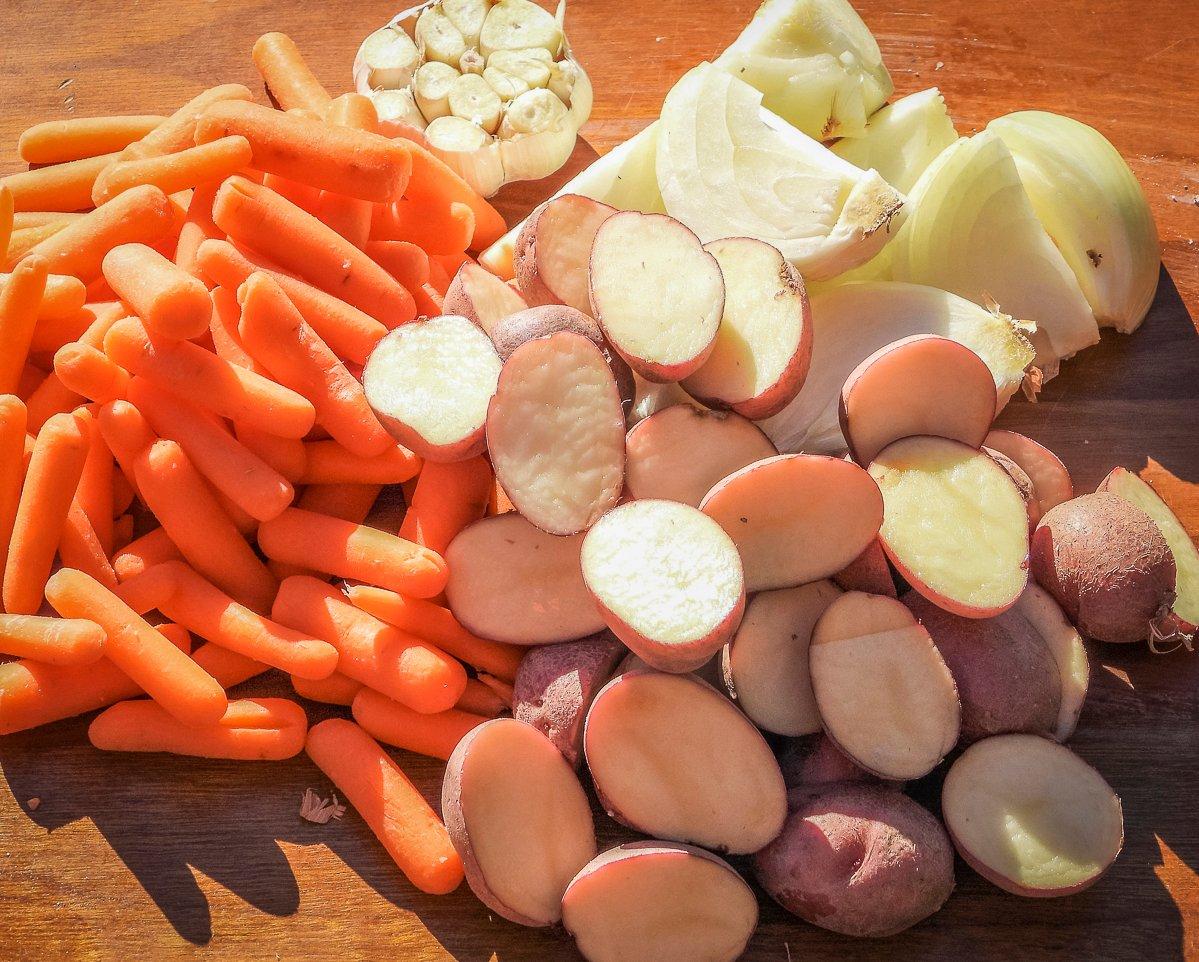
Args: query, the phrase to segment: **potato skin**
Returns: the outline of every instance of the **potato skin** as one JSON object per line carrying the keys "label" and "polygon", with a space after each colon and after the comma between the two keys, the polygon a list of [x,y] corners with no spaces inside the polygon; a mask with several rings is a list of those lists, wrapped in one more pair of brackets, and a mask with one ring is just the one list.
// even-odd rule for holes
{"label": "potato skin", "polygon": [[753,857],[757,879],[769,895],[783,908],[814,925],[849,936],[878,938],[901,933],[939,910],[954,888],[952,845],[942,825],[931,813],[893,788],[844,784],[805,799],[791,811],[780,835]]}
{"label": "potato skin", "polygon": [[1104,492],[1085,495],[1060,504],[1045,514],[1033,535],[1030,552],[1031,574],[1055,599],[1083,634],[1108,643],[1134,643],[1148,639],[1152,621],[1167,611],[1175,598],[1176,566],[1167,542],[1154,522],[1144,511],[1114,494]]}
{"label": "potato skin", "polygon": [[1014,632],[1013,627],[1027,624],[1020,618],[1005,625],[993,619],[968,619],[946,612],[915,592],[910,592],[901,599],[929,633],[955,679],[962,707],[961,743],[968,744],[990,735],[1023,732],[1049,735],[1056,726],[1061,700],[1061,679],[1058,667],[1044,641],[1029,626],[1026,631]]}
{"label": "potato skin", "polygon": [[783,744],[776,754],[788,791],[789,807],[794,808],[798,801],[832,787],[847,784],[880,784],[880,779],[859,766],[840,750],[826,734],[819,733],[784,739]]}

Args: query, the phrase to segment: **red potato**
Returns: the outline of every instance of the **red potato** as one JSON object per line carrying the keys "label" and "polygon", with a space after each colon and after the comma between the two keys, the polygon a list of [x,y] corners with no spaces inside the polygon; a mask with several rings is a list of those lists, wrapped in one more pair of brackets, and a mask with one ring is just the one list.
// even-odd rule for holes
{"label": "red potato", "polygon": [[626,484],[628,495],[638,499],[652,498],[673,501],[698,507],[706,494],[717,482],[749,464],[775,456],[779,453],[763,432],[748,420],[735,413],[705,410],[688,403],[680,403],[660,410],[635,424],[626,436]]}
{"label": "red potato", "polygon": [[1154,638],[1169,629],[1169,610],[1175,598],[1176,566],[1168,543],[1151,517],[1136,505],[1113,493],[1102,492],[1068,500],[1046,513],[1032,537],[1031,564],[1035,580],[1051,594],[1074,624],[1087,636],[1108,643],[1133,643]]}
{"label": "red potato", "polygon": [[564,304],[589,315],[591,311],[589,292],[589,264],[595,235],[600,226],[617,211],[611,206],[580,195],[565,194],[550,199],[531,214],[517,236],[513,256],[513,268],[518,288],[530,305]]}
{"label": "red potato", "polygon": [[844,591],[854,590],[896,598],[898,594],[887,558],[880,542],[876,537],[856,559],[840,571],[832,575],[832,580]]}
{"label": "red potato", "polygon": [[964,617],[992,617],[1014,605],[1028,581],[1029,546],[1027,506],[1011,478],[992,458],[958,441],[917,435],[891,443],[870,465],[869,472],[880,487],[885,508],[879,537],[889,560],[913,588],[942,608]]}
{"label": "red potato", "polygon": [[821,731],[815,734],[786,739],[776,755],[788,790],[789,805],[793,808],[805,797],[831,786],[845,783],[878,784],[879,779],[859,766],[840,750],[830,738]]}
{"label": "red potato", "polygon": [[548,926],[560,921],[562,896],[571,880],[595,855],[597,850],[590,804],[574,772],[549,740],[530,726],[513,719],[493,719],[469,731],[458,744],[448,762],[442,789],[442,812],[453,846],[460,855],[469,887],[485,905],[508,920],[527,926]]}
{"label": "red potato", "polygon": [[651,382],[680,381],[698,370],[712,353],[724,308],[726,290],[718,261],[704,249],[696,235],[679,222],[663,214],[645,214],[625,210],[606,219],[596,232],[590,260],[590,312],[600,323],[609,342],[637,373]]}
{"label": "red potato", "polygon": [[601,805],[618,821],[648,835],[696,844],[715,851],[741,854],[757,851],[780,832],[786,813],[785,787],[779,767],[762,735],[725,697],[695,677],[637,670],[616,677],[597,694],[585,722],[584,752]]}
{"label": "red potato", "polygon": [[572,766],[577,769],[581,758],[584,719],[596,694],[610,679],[627,650],[610,632],[603,632],[590,638],[534,648],[521,660],[513,686],[513,716],[545,734]]}
{"label": "red potato", "polygon": [[707,243],[704,247],[719,263],[725,284],[724,309],[712,351],[701,367],[683,381],[683,388],[707,406],[730,409],[747,418],[761,420],[779,413],[798,394],[806,377],[812,353],[812,319],[806,291],[801,276],[774,246],[750,237],[732,237]]}
{"label": "red potato", "polygon": [[594,605],[583,578],[580,561],[583,536],[557,537],[545,533],[514,511],[474,522],[453,539],[445,554],[449,576],[445,591],[448,605],[456,619],[471,633],[490,640],[522,645],[541,645],[582,638],[602,631],[606,625]]}
{"label": "red potato", "polygon": [[1123,846],[1123,823],[1120,799],[1097,771],[1065,747],[1035,735],[1013,734],[992,737],[974,744],[955,761],[946,778],[942,795],[942,812],[953,843],[968,865],[995,885],[1013,894],[1034,897],[1050,897],[1074,894],[1094,884],[1112,864]]}
{"label": "red potato", "polygon": [[529,306],[523,297],[506,283],[487,270],[473,263],[467,262],[460,267],[445,294],[442,308],[444,313],[463,316],[475,323],[490,336],[496,325],[504,318]]}
{"label": "red potato", "polygon": [[767,893],[785,909],[814,925],[849,936],[880,938],[900,933],[940,910],[954,888],[953,847],[937,819],[923,807],[891,787],[840,784],[803,799],[791,813],[780,835],[754,857],[755,874]]}
{"label": "red potato", "polygon": [[1025,504],[1029,521],[1030,531],[1035,528],[1041,516],[1040,504],[1036,496],[1035,487],[1030,477],[1017,463],[1007,456],[996,450],[983,446],[981,450],[999,464],[1008,475],[1016,486]]}
{"label": "red potato", "polygon": [[973,351],[956,341],[933,335],[916,335],[893,342],[866,358],[848,377],[841,391],[840,422],[851,454],[858,463],[867,466],[893,441],[915,435],[929,435],[953,439],[975,448],[981,446],[995,416],[997,400],[995,382],[986,364]]}
{"label": "red potato", "polygon": [[634,959],[652,959],[656,962],[732,962],[742,955],[758,923],[758,906],[753,892],[732,867],[713,854],[692,846],[662,841],[638,841],[622,845],[597,855],[569,884],[563,898],[563,926],[575,939],[580,952],[589,962],[627,962]]}
{"label": "red potato", "polygon": [[518,512],[550,534],[571,535],[589,528],[620,499],[624,476],[624,416],[617,384],[600,350],[587,337],[564,331],[523,343],[505,362],[486,418],[486,440],[497,479]]}
{"label": "red potato", "polygon": [[706,663],[731,637],[741,619],[746,600],[741,561],[733,542],[715,523],[694,508],[668,501],[643,500],[626,503],[601,518],[584,538],[581,554],[583,578],[608,626],[616,636],[647,663],[663,671],[688,672]]}
{"label": "red potato", "polygon": [[[721,663],[722,657],[718,653],[702,665],[688,673],[707,684],[723,695],[727,695]],[[613,674],[614,676],[640,670],[657,670],[633,653],[629,652],[624,657]]]}
{"label": "red potato", "polygon": [[831,581],[823,580],[792,588],[757,593],[747,604],[744,616],[732,641],[723,649],[722,662],[724,683],[732,698],[759,728],[777,734],[795,736],[821,731],[821,719],[812,690],[809,672],[809,646],[813,629],[822,614],[842,592]]}
{"label": "red potato", "polygon": [[799,585],[830,576],[852,563],[878,534],[883,518],[883,501],[877,485],[863,469],[845,460],[817,455],[782,455],[753,463],[717,483],[701,502],[700,509],[719,524],[733,540],[741,554],[745,569],[746,588],[749,592]]}
{"label": "red potato", "polygon": [[889,780],[907,780],[923,777],[938,765],[959,739],[962,711],[954,678],[927,631],[902,603],[885,597],[850,591],[831,603],[813,630],[810,651],[811,683],[825,731],[851,759],[866,770]]}
{"label": "red potato", "polygon": [[399,442],[427,460],[442,462],[466,460],[484,452],[484,433],[488,404],[496,391],[502,363],[488,337],[474,324],[459,315],[414,320],[393,330],[378,343],[368,360],[361,376],[367,399],[380,422]]}
{"label": "red potato", "polygon": [[1032,481],[1034,492],[1042,515],[1057,505],[1074,497],[1073,483],[1066,467],[1051,451],[1031,439],[1017,433],[1000,429],[992,429],[983,441],[986,447],[999,452],[1018,464]]}

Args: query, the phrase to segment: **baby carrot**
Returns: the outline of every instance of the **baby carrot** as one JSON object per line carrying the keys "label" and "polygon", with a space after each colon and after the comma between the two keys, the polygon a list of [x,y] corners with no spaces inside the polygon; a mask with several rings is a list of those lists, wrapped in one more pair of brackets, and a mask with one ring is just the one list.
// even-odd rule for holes
{"label": "baby carrot", "polygon": [[116,513],[113,499],[115,468],[113,456],[105,441],[97,420],[93,417],[89,431],[89,445],[75,499],[87,517],[98,538],[105,556],[111,556],[113,549],[113,519]]}
{"label": "baby carrot", "polygon": [[105,279],[116,293],[143,322],[148,332],[168,340],[193,339],[208,330],[212,312],[212,303],[204,284],[149,247],[141,244],[125,244],[112,249],[104,256],[102,267]]}
{"label": "baby carrot", "polygon": [[85,215],[81,212],[39,211],[15,211],[13,215],[13,230],[18,230],[42,226],[55,223],[68,223]]}
{"label": "baby carrot", "polygon": [[[123,473],[119,471],[114,471],[112,491],[112,497],[114,518],[118,520],[129,512],[136,495],[132,485]],[[132,539],[130,535],[121,546],[127,545]]]}
{"label": "baby carrot", "polygon": [[365,689],[363,684],[339,672],[335,672],[325,679],[313,680],[292,676],[291,680],[293,687],[297,694],[310,700],[332,705],[351,706],[357,693]]}
{"label": "baby carrot", "polygon": [[166,195],[156,187],[145,185],[126,191],[35,246],[29,254],[44,257],[51,272],[75,276],[87,284],[100,277],[105,254],[114,247],[128,243],[142,243],[151,244],[165,236],[171,230],[174,220],[171,204]]}
{"label": "baby carrot", "polygon": [[103,654],[171,714],[185,723],[200,725],[214,723],[224,715],[228,703],[223,688],[166,638],[151,627],[117,596],[81,572],[65,568],[57,572],[46,585],[47,599],[60,615],[71,618],[85,617],[96,622],[106,633]]}
{"label": "baby carrot", "polygon": [[424,639],[479,670],[507,680],[513,680],[526,649],[520,647],[479,638],[462,627],[448,609],[425,600],[409,598],[391,591],[366,585],[346,585],[345,593],[351,603],[362,610],[408,633]]}
{"label": "baby carrot", "polygon": [[227,690],[252,678],[271,670],[271,666],[208,641],[194,651],[193,660],[222,684]]}
{"label": "baby carrot", "polygon": [[136,377],[130,387],[129,399],[141,410],[152,428],[159,436],[177,442],[199,472],[217,489],[252,517],[260,521],[275,517],[291,504],[295,493],[288,481],[227,431],[224,425],[206,411],[152,382]]}
{"label": "baby carrot", "polygon": [[134,470],[137,486],[144,500],[185,559],[200,573],[247,607],[260,611],[268,610],[278,584],[223,511],[199,472],[177,442],[160,439],[137,459]]}
{"label": "baby carrot", "polygon": [[14,202],[11,190],[6,186],[0,183],[0,253],[7,253],[14,224]]}
{"label": "baby carrot", "polygon": [[235,288],[229,289],[218,286],[211,289],[212,310],[209,328],[209,335],[212,341],[214,352],[221,358],[239,367],[265,375],[265,370],[246,353],[237,329],[240,319],[240,307],[236,299]]}
{"label": "baby carrot", "polygon": [[310,728],[306,745],[307,753],[356,809],[402,871],[418,889],[431,894],[445,894],[454,890],[464,878],[461,862],[440,819],[401,770],[370,736],[354,723],[341,719],[330,719]]}
{"label": "baby carrot", "polygon": [[260,181],[261,185],[277,193],[293,204],[313,214],[318,208],[321,191],[317,188],[288,179],[275,174],[264,174]]}
{"label": "baby carrot", "polygon": [[[126,513],[115,518],[113,523],[114,537],[114,550],[119,550],[127,546],[133,539],[135,524],[135,520],[132,514]],[[126,481],[125,486],[132,497],[132,490]],[[123,474],[118,476],[119,481],[124,482]]]}
{"label": "baby carrot", "polygon": [[469,524],[484,517],[494,478],[491,467],[483,456],[452,463],[427,463],[418,478],[415,489],[398,536],[422,545],[442,554],[456,535]]}
{"label": "baby carrot", "polygon": [[487,512],[489,516],[494,516],[507,513],[516,509],[497,479],[493,484],[489,499]]}
{"label": "baby carrot", "polygon": [[11,235],[6,250],[0,260],[0,266],[7,272],[11,271],[38,245],[66,229],[70,222],[61,221],[34,227],[14,230]]}
{"label": "baby carrot", "polygon": [[28,361],[23,368],[14,395],[23,401],[32,395],[48,376],[47,372]]}
{"label": "baby carrot", "polygon": [[105,441],[124,474],[136,491],[137,485],[134,476],[137,460],[158,438],[136,406],[122,399],[102,405],[96,418]]}
{"label": "baby carrot", "polygon": [[[363,248],[369,237],[375,204],[371,202],[350,197],[338,192],[325,190],[319,197],[315,211],[317,217],[359,248]],[[359,93],[349,93],[336,98],[331,104],[325,115],[325,123],[335,126],[341,126],[378,134],[377,112],[371,99]]]}
{"label": "baby carrot", "polygon": [[420,598],[436,596],[444,589],[446,578],[446,566],[440,555],[405,540],[369,527],[290,507],[276,518],[264,523],[259,529],[259,546],[268,557],[292,564],[305,566],[344,578],[356,580],[385,587]]}
{"label": "baby carrot", "polygon": [[266,432],[259,428],[235,423],[234,430],[237,440],[287,481],[294,483],[304,474],[307,458],[306,448],[303,442],[294,438],[284,438]]}
{"label": "baby carrot", "polygon": [[341,592],[320,580],[302,575],[285,579],[275,600],[271,615],[275,620],[329,642],[338,650],[337,670],[342,674],[384,693],[418,711],[429,713],[445,710],[455,704],[465,688],[466,676],[461,664],[434,647],[376,619],[349,604]]}
{"label": "baby carrot", "polygon": [[20,497],[4,572],[3,587],[4,609],[10,613],[33,614],[40,608],[46,583],[59,545],[61,534],[87,455],[89,414],[78,415],[64,414],[53,416],[38,434]]}
{"label": "baby carrot", "polygon": [[504,705],[506,709],[512,709],[514,698],[514,689],[512,684],[488,674],[480,673],[477,680],[482,684],[494,692]]}
{"label": "baby carrot", "polygon": [[476,222],[471,247],[479,251],[488,247],[506,233],[508,227],[496,209],[445,163],[415,142],[406,140],[405,144],[411,155],[411,175],[404,197],[425,210],[448,210],[451,203],[461,203],[471,207]]}
{"label": "baby carrot", "polygon": [[69,509],[59,536],[58,554],[63,565],[84,572],[110,591],[118,586],[118,579],[90,520],[77,502],[73,502]]}
{"label": "baby carrot", "polygon": [[309,399],[316,410],[316,422],[352,453],[365,457],[378,456],[394,445],[394,441],[381,425],[367,402],[361,383],[350,374],[342,363],[304,320],[278,284],[266,272],[253,273],[239,292],[242,309],[239,331],[245,349],[274,375],[277,381]]}
{"label": "baby carrot", "polygon": [[4,571],[25,473],[24,449],[26,442],[27,413],[25,405],[18,397],[10,395],[0,395],[0,573]]}
{"label": "baby carrot", "polygon": [[475,213],[467,204],[455,201],[441,208],[417,200],[403,199],[386,205],[377,205],[371,228],[371,239],[378,241],[406,241],[416,244],[431,255],[452,254],[463,251],[471,245],[475,229]]}
{"label": "baby carrot", "polygon": [[453,708],[433,714],[422,714],[369,688],[363,688],[352,701],[352,713],[355,721],[371,736],[381,742],[426,756],[448,760],[455,747],[468,732],[487,721],[487,717],[467,713]]}
{"label": "baby carrot", "polygon": [[382,268],[356,247],[310,214],[266,188],[240,177],[232,177],[218,190],[213,213],[215,223],[235,241],[257,251],[298,277],[358,308],[386,325],[393,327],[415,317],[415,306],[410,293]]}
{"label": "baby carrot", "polygon": [[105,633],[96,623],[87,620],[44,617],[25,615],[0,614],[0,653],[62,666],[90,664],[100,660]]}
{"label": "baby carrot", "polygon": [[39,257],[29,257],[15,268],[10,280],[0,291],[0,394],[9,394],[15,392],[27,359],[45,288],[48,270],[46,261]]}
{"label": "baby carrot", "polygon": [[282,32],[273,32],[262,35],[255,43],[252,52],[253,61],[271,94],[283,110],[295,108],[306,108],[322,114],[330,102],[331,97],[309,68],[294,41]]}
{"label": "baby carrot", "polygon": [[221,181],[245,167],[250,162],[251,148],[245,138],[233,136],[218,139],[169,154],[118,161],[97,180],[92,191],[93,202],[98,205],[134,187],[147,184],[155,186],[170,194],[203,184]]}
{"label": "baby carrot", "polygon": [[430,274],[430,280],[428,285],[436,291],[439,298],[443,298],[447,291],[451,280],[450,276],[442,265],[439,259],[435,257],[430,257],[430,262],[429,266]]}
{"label": "baby carrot", "polygon": [[169,561],[182,561],[183,557],[163,528],[159,527],[134,540],[115,553],[112,559],[114,570],[120,582],[124,582],[142,573],[151,568]]}
{"label": "baby carrot", "polygon": [[94,184],[101,173],[118,158],[118,153],[107,153],[102,155],[16,173],[0,178],[0,184],[7,186],[12,193],[15,211],[49,211],[71,212],[87,210],[94,206],[91,197]]}
{"label": "baby carrot", "polygon": [[307,731],[307,718],[303,709],[295,702],[280,697],[231,700],[223,717],[213,724],[194,726],[184,724],[151,700],[124,701],[110,707],[95,718],[88,729],[88,737],[93,746],[102,750],[134,752],[163,752],[179,755],[249,761],[281,760],[293,757],[302,751]]}
{"label": "baby carrot", "polygon": [[[46,287],[38,313],[38,324],[31,343],[31,349],[35,351],[53,350],[78,337],[95,318],[96,311],[110,309],[113,305],[86,304],[86,287],[79,279],[65,275],[52,274],[47,276]],[[0,289],[11,279],[11,274],[0,274]]]}
{"label": "baby carrot", "polygon": [[215,181],[197,186],[190,201],[184,221],[181,226],[173,260],[179,268],[195,276],[199,276],[196,261],[196,256],[200,246],[205,240],[223,238],[223,234],[212,220],[212,206],[220,182]]}
{"label": "baby carrot", "polygon": [[416,455],[397,444],[381,455],[371,458],[356,457],[335,441],[318,441],[305,444],[307,457],[305,470],[299,481],[303,484],[391,484],[400,483],[416,476],[421,469],[422,461]]}
{"label": "baby carrot", "polygon": [[508,711],[509,707],[499,695],[492,689],[476,679],[469,679],[463,694],[455,706],[455,710],[489,718],[494,718]]}
{"label": "baby carrot", "polygon": [[54,355],[54,372],[67,389],[87,399],[101,404],[126,397],[130,381],[129,374],[110,359],[102,351],[77,341],[61,347]]}
{"label": "baby carrot", "polygon": [[[54,414],[68,412],[84,401],[79,395],[65,387],[55,373],[51,372],[29,398],[27,403],[29,430],[36,431]],[[78,339],[79,343],[95,348],[102,348],[108,329],[124,316],[121,311],[97,311],[95,319]]]}
{"label": "baby carrot", "polygon": [[382,486],[370,484],[342,484],[340,485],[310,485],[304,489],[296,504],[301,509],[326,515],[357,524],[363,523],[379,496]]}
{"label": "baby carrot", "polygon": [[416,244],[408,241],[375,239],[373,236],[364,248],[367,254],[378,263],[408,289],[413,291],[429,281],[430,274],[430,262],[428,254]]}
{"label": "baby carrot", "polygon": [[127,370],[183,394],[214,413],[241,423],[251,424],[284,437],[303,438],[311,429],[315,420],[315,411],[310,402],[294,392],[264,377],[233,365],[198,345],[185,341],[163,343],[151,340],[143,325],[135,318],[115,322],[104,338],[104,348],[109,357]]}
{"label": "baby carrot", "polygon": [[26,129],[20,136],[18,143],[18,155],[28,164],[55,164],[88,158],[119,151],[142,138],[167,118],[160,115],[136,115],[81,118],[43,122]]}

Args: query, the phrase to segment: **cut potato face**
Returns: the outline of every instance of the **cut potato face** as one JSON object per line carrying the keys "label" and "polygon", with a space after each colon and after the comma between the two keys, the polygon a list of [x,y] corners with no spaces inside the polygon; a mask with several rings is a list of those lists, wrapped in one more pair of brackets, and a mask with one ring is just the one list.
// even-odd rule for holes
{"label": "cut potato face", "polygon": [[581,556],[584,580],[611,631],[647,663],[663,671],[684,672],[698,668],[726,643],[735,631],[744,609],[745,593],[741,562],[736,547],[719,526],[693,507],[666,501],[644,500],[629,502],[608,513],[586,534]]}
{"label": "cut potato face", "polygon": [[596,230],[617,211],[607,204],[576,194],[564,194],[551,199],[534,211],[522,228],[515,245],[513,270],[520,290],[531,305],[564,304],[587,314],[591,313],[589,289],[589,263]]}
{"label": "cut potato face", "polygon": [[997,396],[989,368],[973,351],[953,340],[932,335],[919,335],[894,342],[865,359],[849,376],[841,392],[840,420],[851,453],[858,464],[867,465],[892,441],[915,435],[929,435],[954,439],[975,448],[980,447],[995,416]]}
{"label": "cut potato face", "polygon": [[684,389],[709,407],[728,408],[750,419],[764,419],[778,413],[798,394],[806,376],[812,352],[812,326],[809,303],[801,277],[777,249],[758,239],[736,237],[713,241],[703,247],[718,261],[725,283],[724,309],[711,354],[701,367],[684,381]]}
{"label": "cut potato face", "polygon": [[704,498],[700,508],[731,536],[743,559],[747,591],[754,591],[795,586],[831,576],[853,561],[877,535],[883,518],[883,500],[872,478],[855,464],[828,456],[784,455],[753,463],[719,482]]}
{"label": "cut potato face", "polygon": [[629,495],[639,499],[650,498],[675,501],[697,507],[711,488],[719,481],[747,465],[777,455],[774,446],[756,426],[737,414],[704,410],[683,402],[661,410],[638,422],[629,432],[626,439],[626,484]]}
{"label": "cut potato face", "polygon": [[458,271],[445,295],[443,306],[445,313],[461,315],[475,323],[489,336],[498,323],[507,316],[523,310],[528,306],[520,294],[487,270],[471,263],[465,263]]}
{"label": "cut potato face", "polygon": [[497,479],[518,511],[550,534],[569,535],[585,530],[618,501],[624,478],[624,415],[617,385],[602,352],[588,338],[572,332],[561,332],[521,344],[505,362],[486,419],[486,440]]}
{"label": "cut potato face", "polygon": [[1033,491],[1039,507],[1039,514],[1043,515],[1058,504],[1073,498],[1074,492],[1071,476],[1062,462],[1049,450],[1031,439],[1017,433],[995,428],[988,433],[983,443],[986,447],[999,452],[1014,461],[1026,473],[1033,485]]}
{"label": "cut potato face", "polygon": [[458,315],[415,320],[390,332],[374,349],[363,371],[363,384],[367,399],[383,426],[401,443],[430,461],[454,461],[472,458],[484,451],[484,428],[489,403],[496,390],[502,364],[487,335],[469,320]]}
{"label": "cut potato face", "polygon": [[704,850],[677,843],[647,841],[628,843],[598,855],[571,882],[563,899],[563,925],[574,937],[579,950],[589,962],[623,962],[650,957],[658,962],[731,962],[741,956],[757,924],[758,908],[752,891],[729,864]]}
{"label": "cut potato face", "polygon": [[651,381],[679,381],[696,371],[711,354],[724,309],[725,291],[720,266],[691,230],[669,216],[625,211],[607,218],[596,232],[590,260],[590,301],[593,315],[600,322],[609,341],[637,373]]}
{"label": "cut potato face", "polygon": [[1018,488],[1001,466],[987,455],[953,440],[919,436],[896,441],[883,450],[868,469],[879,486],[885,506],[880,538],[888,557],[911,586],[942,608],[965,617],[991,617],[1013,606],[1027,583],[1029,561],[1028,510]]}
{"label": "cut potato face", "polygon": [[619,821],[649,835],[696,844],[715,851],[740,854],[757,851],[780,832],[786,813],[785,786],[777,763],[763,737],[736,707],[719,693],[693,676],[634,671],[615,678],[598,694],[587,717],[584,739],[585,755],[603,807]]}
{"label": "cut potato face", "polygon": [[921,778],[933,769],[957,743],[960,729],[961,709],[953,677],[926,630],[898,600],[851,591],[832,602],[818,622],[812,636],[810,652],[811,685],[826,732],[851,759],[865,769],[886,779],[903,780]]}
{"label": "cut potato face", "polygon": [[723,672],[728,690],[749,718],[760,728],[777,734],[795,736],[821,731],[821,719],[812,690],[809,672],[809,648],[812,632],[820,616],[842,592],[831,581],[823,580],[793,588],[758,593],[747,604],[745,614],[734,638],[723,652]]}
{"label": "cut potato face", "polygon": [[448,763],[442,792],[442,813],[452,841],[461,858],[469,886],[483,903],[506,919],[528,926],[548,926],[561,919],[561,899],[570,881],[597,853],[589,801],[572,769],[545,736],[516,719],[496,719],[471,730],[457,746]]}
{"label": "cut potato face", "polygon": [[1016,895],[1048,897],[1072,894],[1091,886],[1110,866],[1124,844],[1121,801],[1099,773],[1064,746],[1034,735],[1013,734],[993,737],[972,745],[951,767],[944,784],[941,808],[952,840],[966,862],[995,885]]}
{"label": "cut potato face", "polygon": [[445,591],[449,607],[458,621],[474,634],[497,641],[523,645],[539,645],[582,638],[604,629],[604,621],[596,610],[583,579],[580,563],[581,536],[557,537],[546,534],[514,511],[479,521],[465,528],[450,544],[445,554],[449,575]]}

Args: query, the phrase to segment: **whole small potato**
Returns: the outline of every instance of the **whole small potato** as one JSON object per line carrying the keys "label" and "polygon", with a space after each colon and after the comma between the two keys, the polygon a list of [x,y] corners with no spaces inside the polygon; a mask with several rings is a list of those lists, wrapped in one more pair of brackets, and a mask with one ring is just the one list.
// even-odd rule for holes
{"label": "whole small potato", "polygon": [[1114,494],[1094,493],[1067,501],[1045,513],[1031,540],[1030,563],[1033,577],[1051,594],[1083,634],[1108,643],[1134,643],[1150,638],[1153,619],[1167,613],[1175,598],[1176,566],[1168,544],[1153,520],[1143,510]]}
{"label": "whole small potato", "polygon": [[794,808],[794,800],[814,793],[821,792],[834,785],[838,786],[848,783],[877,784],[881,780],[853,762],[823,732],[784,739],[776,754],[789,794],[789,802]]}

